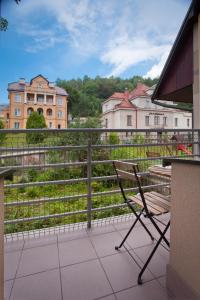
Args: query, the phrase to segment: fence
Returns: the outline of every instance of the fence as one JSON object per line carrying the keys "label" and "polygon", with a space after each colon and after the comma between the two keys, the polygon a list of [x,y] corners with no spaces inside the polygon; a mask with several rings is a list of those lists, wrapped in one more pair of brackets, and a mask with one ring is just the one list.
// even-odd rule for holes
{"label": "fence", "polygon": [[[200,130],[194,130],[138,130],[72,129],[60,130],[35,129],[37,130],[0,130],[0,169],[7,167],[14,168],[15,172],[13,176],[5,179],[5,231],[7,239],[33,234],[45,234],[59,230],[67,230],[76,226],[86,226],[90,227],[95,223],[102,223],[105,219],[110,221],[119,218],[129,217],[128,211],[122,200],[112,165],[113,160],[119,159],[138,163],[141,172],[148,175],[148,167],[154,164],[161,164],[164,157],[177,157],[182,156],[189,158],[199,154]],[[144,189],[161,188],[169,183],[156,179],[150,181],[148,176],[144,184]],[[137,192],[136,187],[127,185],[127,191]]]}

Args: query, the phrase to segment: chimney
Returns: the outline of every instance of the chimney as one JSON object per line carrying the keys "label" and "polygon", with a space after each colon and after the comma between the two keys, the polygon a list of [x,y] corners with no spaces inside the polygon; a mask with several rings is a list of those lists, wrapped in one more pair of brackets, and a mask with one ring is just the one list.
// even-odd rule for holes
{"label": "chimney", "polygon": [[25,83],[25,78],[20,78],[19,80],[19,84],[20,84],[24,85]]}
{"label": "chimney", "polygon": [[125,95],[124,99],[125,97],[125,100],[129,100],[129,93],[128,88],[125,88],[124,97]]}
{"label": "chimney", "polygon": [[53,88],[54,86],[55,88],[55,83],[53,82],[49,82],[49,87]]}

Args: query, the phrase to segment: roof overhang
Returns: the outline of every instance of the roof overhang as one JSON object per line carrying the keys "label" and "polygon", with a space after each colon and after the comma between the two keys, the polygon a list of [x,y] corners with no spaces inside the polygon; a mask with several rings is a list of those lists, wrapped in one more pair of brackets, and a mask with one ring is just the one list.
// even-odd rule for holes
{"label": "roof overhang", "polygon": [[151,98],[154,99],[175,101],[176,102],[182,102],[193,103],[193,38],[193,29],[194,25],[198,20],[198,16],[200,12],[200,0],[193,0],[191,4],[175,41],[167,60],[160,77],[159,81]]}

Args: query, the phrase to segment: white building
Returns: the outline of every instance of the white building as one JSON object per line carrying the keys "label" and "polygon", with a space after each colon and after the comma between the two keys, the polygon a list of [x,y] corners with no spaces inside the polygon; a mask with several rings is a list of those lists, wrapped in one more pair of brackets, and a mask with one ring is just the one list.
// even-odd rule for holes
{"label": "white building", "polygon": [[[103,128],[126,129],[185,129],[192,129],[192,114],[188,112],[177,109],[171,108],[166,108],[159,105],[153,104],[151,101],[151,96],[154,90],[155,86],[150,88],[142,83],[138,83],[136,88],[131,92],[127,90],[123,93],[115,93],[102,103],[102,124]],[[167,103],[169,106],[169,101],[160,101],[163,103]]]}

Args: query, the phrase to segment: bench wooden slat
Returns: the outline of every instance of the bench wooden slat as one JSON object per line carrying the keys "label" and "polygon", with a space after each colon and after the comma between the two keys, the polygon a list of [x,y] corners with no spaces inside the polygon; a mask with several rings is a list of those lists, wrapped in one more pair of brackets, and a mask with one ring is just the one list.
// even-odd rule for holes
{"label": "bench wooden slat", "polygon": [[159,193],[155,191],[151,191],[151,193],[158,196],[162,196],[162,200],[163,199],[169,202],[171,201],[171,196],[162,195]]}
{"label": "bench wooden slat", "polygon": [[[170,202],[165,199],[165,195],[163,199],[162,195],[157,193],[157,195],[154,195],[149,192],[146,193],[144,193],[145,200],[149,211],[156,215],[168,212],[170,208]],[[143,207],[143,203],[140,195],[136,195],[138,196],[128,196],[127,198]],[[158,196],[159,194],[159,198]]]}
{"label": "bench wooden slat", "polygon": [[117,172],[119,176],[125,179],[129,179],[130,180],[135,181],[136,179],[134,174],[126,171],[117,169]]}
{"label": "bench wooden slat", "polygon": [[[128,196],[127,199],[132,201],[136,203],[142,207],[143,207],[143,203],[140,196],[138,195],[136,196]],[[152,214],[158,215],[162,213],[156,209],[155,209],[149,205],[147,204],[149,212],[154,213]]]}
{"label": "bench wooden slat", "polygon": [[157,209],[163,212],[163,213],[167,211],[169,211],[169,202],[167,203],[162,201],[165,200],[161,198],[151,194],[152,193],[146,193],[144,194],[146,202],[150,202],[152,206],[153,206]]}
{"label": "bench wooden slat", "polygon": [[115,161],[113,162],[116,168],[119,169],[126,171],[133,171],[133,166],[137,167],[137,164],[130,162],[119,161]]}
{"label": "bench wooden slat", "polygon": [[146,196],[153,198],[151,199],[155,199],[155,201],[157,201],[166,206],[167,207],[171,206],[170,205],[170,201],[169,197],[168,199],[164,196],[160,194],[155,194],[152,192],[147,192],[146,194],[145,192],[145,197],[148,197]]}
{"label": "bench wooden slat", "polygon": [[171,168],[168,168],[160,166],[153,166],[149,168],[149,172],[153,174],[162,176],[169,177],[170,179],[171,175]]}

